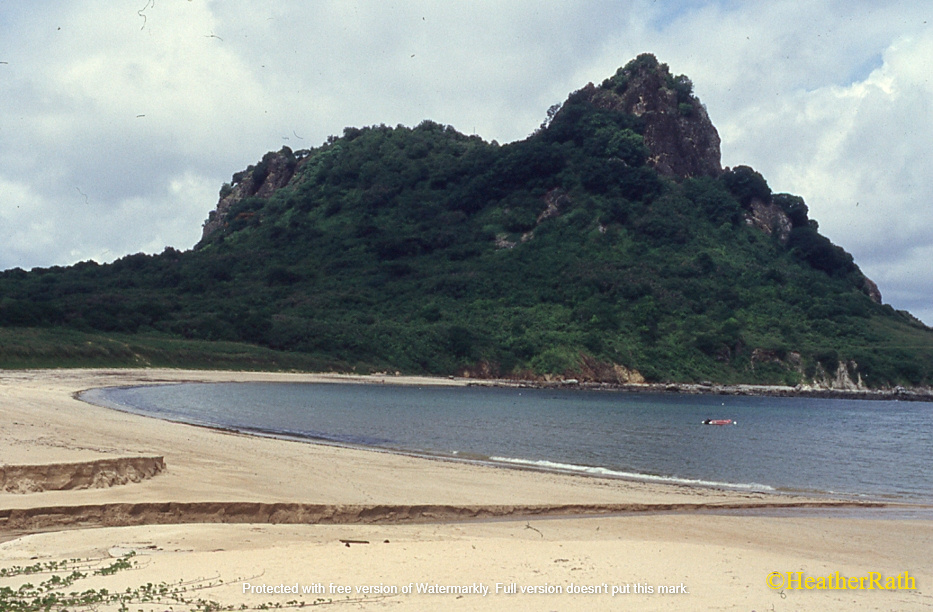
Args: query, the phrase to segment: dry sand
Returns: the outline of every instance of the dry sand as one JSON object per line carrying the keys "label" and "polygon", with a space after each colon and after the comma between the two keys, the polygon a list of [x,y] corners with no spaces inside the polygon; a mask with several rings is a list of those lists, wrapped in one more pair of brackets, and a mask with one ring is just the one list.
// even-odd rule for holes
{"label": "dry sand", "polygon": [[[74,558],[105,558],[136,550],[137,567],[110,576],[89,578],[79,586],[120,591],[148,583],[188,581],[205,588],[192,595],[234,606],[316,601],[354,609],[545,610],[662,609],[689,610],[917,610],[933,608],[933,521],[819,516],[722,515],[703,509],[814,503],[802,498],[641,483],[502,468],[255,437],[171,423],[92,406],[73,398],[75,392],[92,387],[186,381],[345,381],[462,385],[463,381],[317,375],[141,370],[0,371],[0,568]],[[916,588],[909,590],[816,590],[770,589],[765,579],[772,572],[803,572],[794,576],[911,576]],[[316,592],[304,594],[243,593],[244,582],[254,586],[296,585]],[[489,593],[418,593],[419,585],[486,587]],[[355,588],[381,584],[399,593],[359,593]],[[561,593],[522,594],[522,587],[560,588]],[[571,585],[611,591],[607,593],[569,593]],[[24,582],[20,578],[0,578],[0,587]],[[659,593],[662,584],[687,593]],[[352,593],[336,592],[336,586],[351,587]]]}

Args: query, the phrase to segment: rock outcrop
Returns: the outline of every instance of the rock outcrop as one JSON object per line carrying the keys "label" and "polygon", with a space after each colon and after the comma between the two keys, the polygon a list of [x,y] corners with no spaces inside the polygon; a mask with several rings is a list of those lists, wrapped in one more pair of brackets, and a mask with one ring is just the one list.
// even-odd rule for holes
{"label": "rock outcrop", "polygon": [[219,201],[215,210],[211,211],[203,226],[202,236],[203,240],[227,224],[230,209],[237,203],[249,197],[267,198],[279,189],[287,185],[292,178],[299,163],[291,148],[283,147],[280,151],[266,153],[259,163],[233,175],[231,183],[225,185],[221,188]]}
{"label": "rock outcrop", "polygon": [[647,383],[645,379],[637,370],[615,363],[602,362],[588,355],[581,355],[576,374],[581,381],[625,385],[639,385]]}
{"label": "rock outcrop", "polygon": [[571,205],[572,201],[568,194],[561,188],[553,188],[545,194],[544,201],[546,205],[546,209],[539,214],[536,223],[539,224],[546,219],[557,216]]}
{"label": "rock outcrop", "polygon": [[862,286],[862,291],[877,304],[882,304],[882,295],[876,283],[865,276]]}
{"label": "rock outcrop", "polygon": [[787,244],[793,225],[791,220],[781,207],[772,201],[765,203],[758,199],[753,199],[745,216],[747,223],[776,238],[783,245]]}
{"label": "rock outcrop", "polygon": [[645,120],[644,142],[649,151],[648,163],[664,175],[679,178],[702,176],[717,176],[722,173],[719,136],[704,107],[692,92],[692,84],[686,76],[672,76],[667,65],[659,63],[652,54],[643,54],[619,70],[616,75],[597,87],[591,85],[583,90],[592,103],[598,107],[635,115]]}
{"label": "rock outcrop", "polygon": [[[839,361],[835,372],[831,373],[826,370],[821,363],[816,365],[816,372],[811,383],[801,386],[805,389],[840,390],[847,391],[857,391],[865,389],[861,376],[859,372],[857,363],[853,361]],[[854,373],[855,381],[852,377]]]}

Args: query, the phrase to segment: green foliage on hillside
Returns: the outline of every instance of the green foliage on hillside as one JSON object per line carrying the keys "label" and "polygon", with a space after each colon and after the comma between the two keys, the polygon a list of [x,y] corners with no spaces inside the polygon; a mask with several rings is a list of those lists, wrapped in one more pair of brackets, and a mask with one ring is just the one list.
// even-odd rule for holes
{"label": "green foliage on hillside", "polygon": [[[429,121],[416,126],[350,128],[316,149],[286,153],[297,162],[291,182],[268,198],[245,198],[226,213],[227,224],[186,253],[169,248],[159,255],[128,255],[107,266],[87,261],[74,266],[0,272],[0,325],[12,328],[68,329],[85,334],[117,334],[121,342],[150,338],[248,343],[313,366],[444,374],[477,371],[501,375],[580,375],[586,364],[620,364],[654,381],[800,383],[852,361],[851,372],[869,386],[930,384],[933,379],[933,333],[909,315],[872,302],[863,289],[865,280],[850,255],[819,234],[801,197],[771,193],[763,176],[743,166],[715,178],[666,179],[648,165],[641,118],[595,107],[579,95],[573,95],[528,139],[501,146]],[[775,202],[794,224],[786,244],[744,221],[754,198]],[[17,359],[0,347],[0,364],[34,363]],[[125,355],[127,366],[138,362],[136,348]],[[689,79],[672,84],[690,96]]]}

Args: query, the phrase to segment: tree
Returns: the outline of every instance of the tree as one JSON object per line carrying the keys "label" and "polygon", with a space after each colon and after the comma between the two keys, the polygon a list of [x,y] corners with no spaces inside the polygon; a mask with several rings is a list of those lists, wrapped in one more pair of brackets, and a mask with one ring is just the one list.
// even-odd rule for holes
{"label": "tree", "polygon": [[743,207],[749,207],[752,200],[756,199],[766,203],[771,200],[771,190],[763,176],[750,167],[741,165],[723,173],[721,180]]}
{"label": "tree", "polygon": [[779,206],[791,220],[793,227],[805,227],[808,223],[808,208],[803,199],[803,198],[789,194],[781,193],[773,196],[773,202]]}

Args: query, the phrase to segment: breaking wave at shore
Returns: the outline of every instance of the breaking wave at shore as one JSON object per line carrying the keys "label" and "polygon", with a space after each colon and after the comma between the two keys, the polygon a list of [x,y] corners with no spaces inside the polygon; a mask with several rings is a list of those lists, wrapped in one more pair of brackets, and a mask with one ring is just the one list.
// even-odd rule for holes
{"label": "breaking wave at shore", "polygon": [[676,484],[755,491],[770,492],[776,491],[775,487],[754,483],[734,483],[656,475],[621,471],[602,467],[570,464],[544,460],[532,460],[494,456],[489,458],[491,462],[535,468],[551,471],[576,473],[594,476],[626,479],[655,482],[667,484]]}

